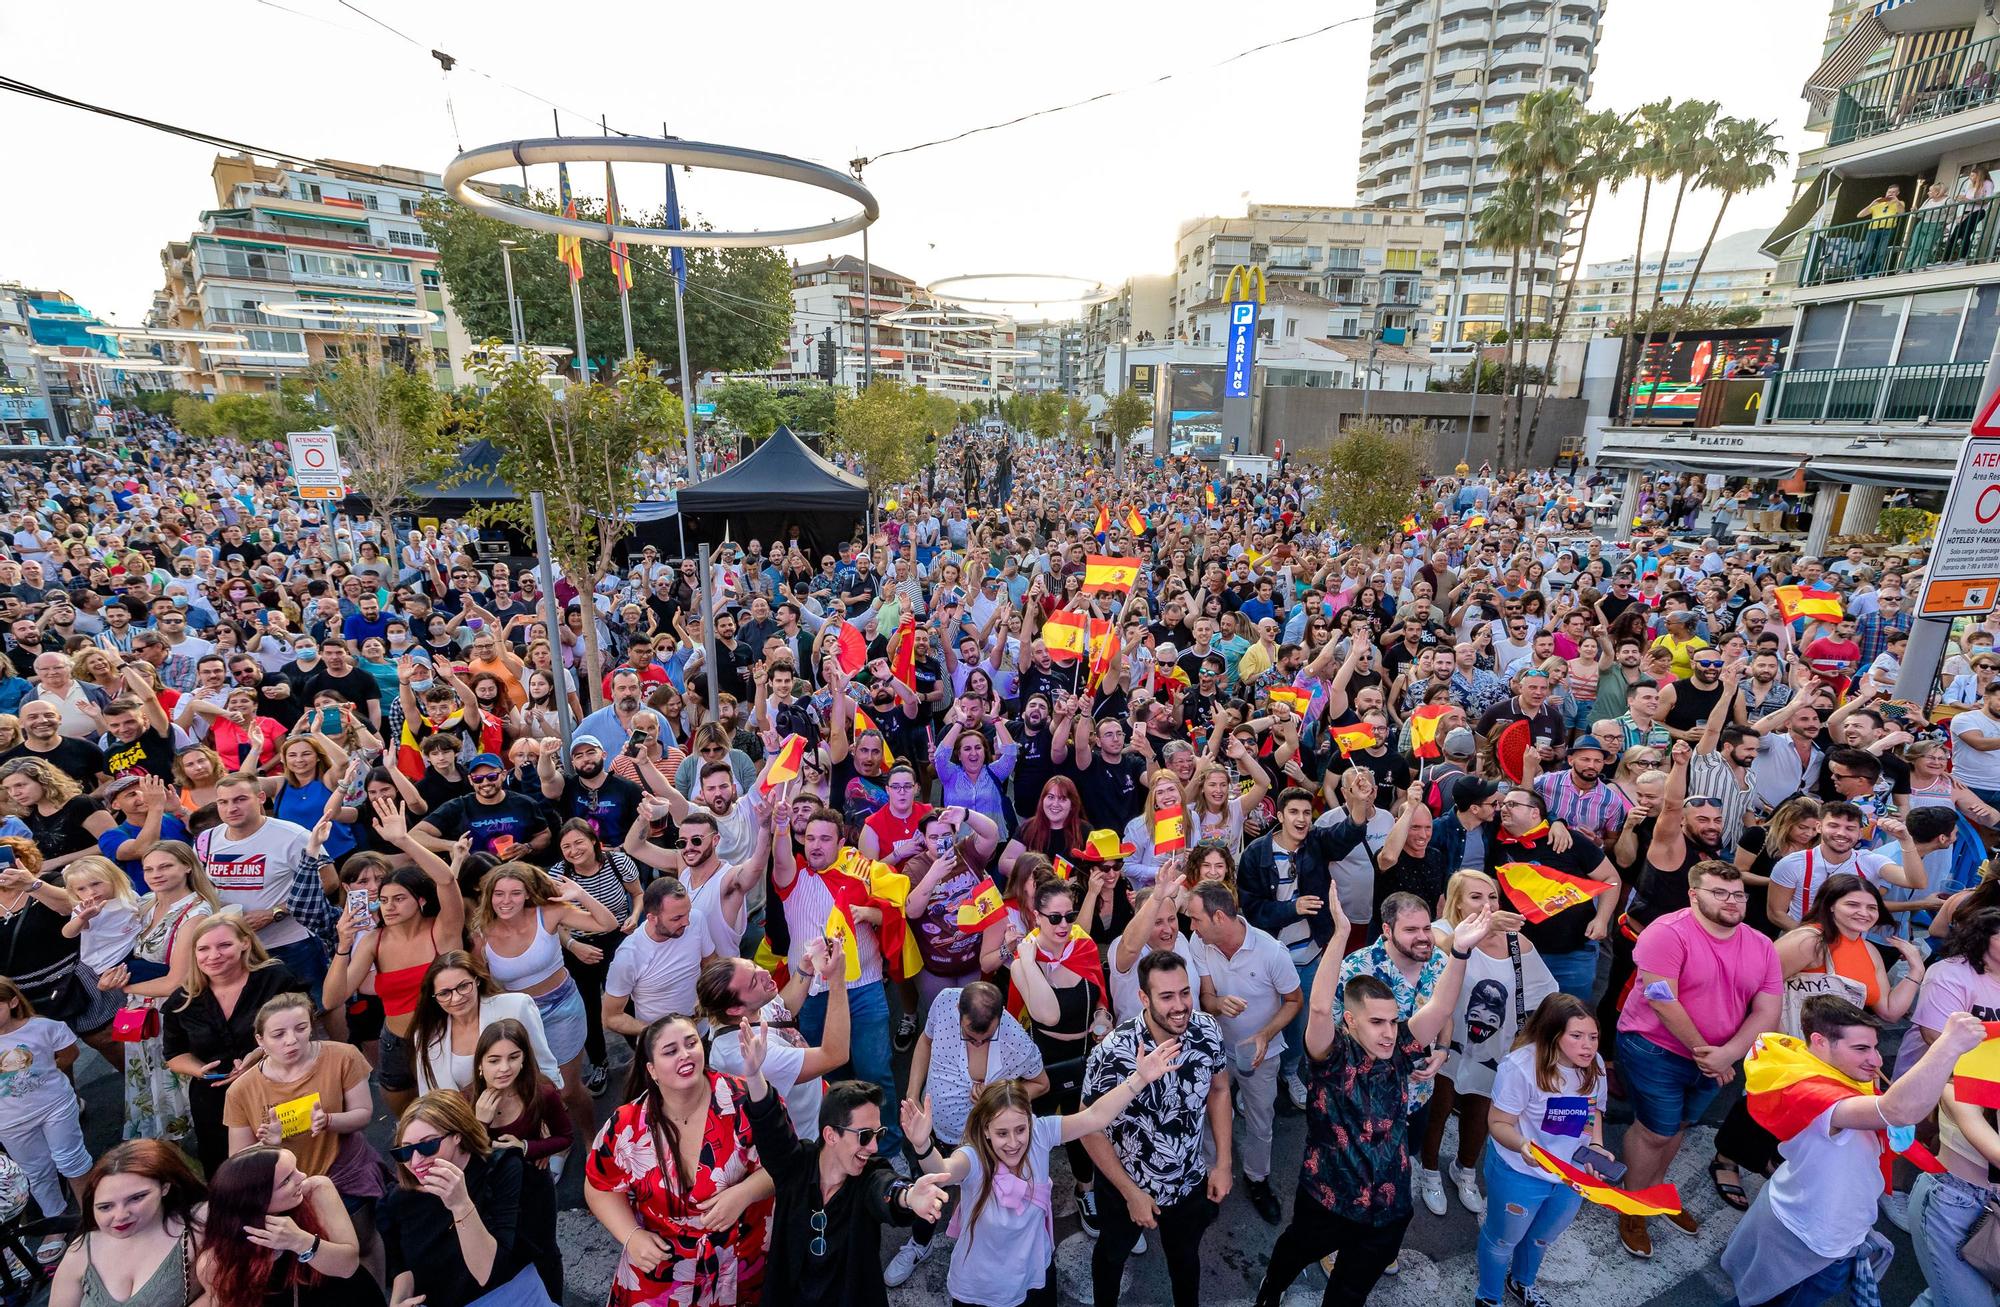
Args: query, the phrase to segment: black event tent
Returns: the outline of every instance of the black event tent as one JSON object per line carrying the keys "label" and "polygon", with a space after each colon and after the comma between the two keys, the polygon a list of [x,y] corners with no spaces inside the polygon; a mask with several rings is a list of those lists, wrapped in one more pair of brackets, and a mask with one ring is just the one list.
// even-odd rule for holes
{"label": "black event tent", "polygon": [[747,457],[729,469],[679,493],[677,502],[688,543],[713,546],[727,537],[739,543],[759,539],[767,542],[785,539],[794,525],[801,531],[802,547],[815,552],[828,550],[853,537],[866,518],[870,502],[866,483],[843,472],[813,451],[788,428],[782,426]]}

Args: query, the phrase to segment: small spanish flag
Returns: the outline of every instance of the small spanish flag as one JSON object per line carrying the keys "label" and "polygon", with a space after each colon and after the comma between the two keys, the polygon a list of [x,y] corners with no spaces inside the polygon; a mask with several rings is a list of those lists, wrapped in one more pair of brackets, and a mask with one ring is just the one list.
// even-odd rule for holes
{"label": "small spanish flag", "polygon": [[1084,593],[1097,593],[1103,591],[1128,592],[1137,581],[1142,565],[1142,559],[1094,555],[1087,555],[1083,585]]}
{"label": "small spanish flag", "polygon": [[1452,711],[1453,704],[1430,704],[1417,709],[1412,715],[1410,721],[1410,737],[1413,751],[1418,758],[1436,758],[1442,756],[1439,738],[1441,720]]}
{"label": "small spanish flag", "polygon": [[1144,518],[1139,515],[1136,510],[1128,507],[1125,514],[1124,523],[1128,531],[1136,537],[1145,534],[1147,527]]}
{"label": "small spanish flag", "polygon": [[915,687],[916,620],[913,613],[905,613],[893,638],[892,675],[906,686]]}
{"label": "small spanish flag", "polygon": [[1002,895],[990,877],[982,878],[973,897],[960,904],[956,911],[956,923],[959,930],[966,934],[978,934],[1004,918],[1006,909]]}
{"label": "small spanish flag", "polygon": [[1830,591],[1792,586],[1778,586],[1774,592],[1783,620],[1789,623],[1800,618],[1826,622],[1838,622],[1844,619],[1844,609],[1837,595]]}
{"label": "small spanish flag", "polygon": [[855,709],[855,735],[871,731],[881,736],[882,742],[883,763],[885,767],[895,765],[895,758],[888,743],[886,732],[868,715],[866,711],[857,705]]}
{"label": "small spanish flag", "polygon": [[1105,506],[1100,505],[1098,509],[1094,527],[1093,534],[1101,539],[1108,534],[1110,527],[1110,520],[1108,510]]}
{"label": "small spanish flag", "polygon": [[1371,748],[1378,743],[1378,738],[1373,728],[1364,722],[1337,728],[1333,732],[1333,740],[1339,747],[1344,757],[1358,750]]}
{"label": "small spanish flag", "polygon": [[773,788],[800,777],[805,745],[802,735],[792,734],[781,743],[765,775],[761,788],[762,792],[769,793]]}
{"label": "small spanish flag", "polygon": [[1289,686],[1273,686],[1267,692],[1267,701],[1273,706],[1284,705],[1300,716],[1304,716],[1310,703],[1310,692]]}
{"label": "small spanish flag", "polygon": [[1401,531],[1407,535],[1416,533],[1418,529],[1418,522],[1414,516],[1406,516],[1402,521],[1400,525]]}
{"label": "small spanish flag", "polygon": [[1570,1164],[1558,1160],[1536,1144],[1530,1143],[1525,1154],[1534,1163],[1559,1178],[1586,1200],[1627,1215],[1643,1217],[1678,1214],[1683,1208],[1676,1186],[1668,1182],[1633,1191],[1622,1190]]}
{"label": "small spanish flag", "polygon": [[1463,525],[1468,529],[1472,528],[1481,527],[1487,524],[1489,518],[1484,514],[1474,514],[1465,521]]}
{"label": "small spanish flag", "polygon": [[1167,666],[1158,670],[1157,679],[1160,684],[1177,690],[1188,688],[1191,683],[1187,673],[1176,664]]}
{"label": "small spanish flag", "polygon": [[1960,1058],[1954,1069],[1953,1088],[1958,1101],[1985,1109],[2000,1109],[2000,1022],[1986,1022],[1986,1041]]}
{"label": "small spanish flag", "polygon": [[1496,868],[1497,878],[1511,901],[1530,922],[1546,922],[1565,910],[1589,903],[1595,895],[1609,888],[1605,882],[1557,870],[1541,864],[1514,862],[1502,864]]}
{"label": "small spanish flag", "polygon": [[1153,820],[1153,845],[1156,855],[1180,851],[1188,847],[1186,810],[1181,806],[1176,806],[1156,810]]}
{"label": "small spanish flag", "polygon": [[1069,880],[1074,878],[1074,867],[1067,859],[1060,855],[1054,855],[1051,860],[1053,873],[1061,880]]}
{"label": "small spanish flag", "polygon": [[1088,676],[1089,686],[1094,694],[1109,672],[1113,655],[1118,647],[1114,629],[1109,622],[1094,618],[1090,620],[1088,634],[1090,658]]}
{"label": "small spanish flag", "polygon": [[1064,609],[1051,615],[1043,624],[1042,637],[1052,659],[1062,662],[1074,661],[1088,655],[1089,620],[1082,614]]}
{"label": "small spanish flag", "polygon": [[1204,486],[1203,495],[1205,507],[1213,510],[1217,505],[1217,499],[1213,484],[1211,483]]}

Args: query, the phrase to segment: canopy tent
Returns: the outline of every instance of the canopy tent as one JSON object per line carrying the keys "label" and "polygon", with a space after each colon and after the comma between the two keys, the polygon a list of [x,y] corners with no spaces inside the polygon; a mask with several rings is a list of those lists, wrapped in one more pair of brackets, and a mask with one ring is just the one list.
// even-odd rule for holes
{"label": "canopy tent", "polygon": [[817,553],[849,540],[865,519],[870,505],[867,484],[845,473],[814,452],[788,428],[782,426],[746,458],[720,474],[680,491],[677,501],[688,544],[713,546],[728,536],[741,543],[754,538],[772,542],[787,538],[792,527],[799,528],[802,546]]}

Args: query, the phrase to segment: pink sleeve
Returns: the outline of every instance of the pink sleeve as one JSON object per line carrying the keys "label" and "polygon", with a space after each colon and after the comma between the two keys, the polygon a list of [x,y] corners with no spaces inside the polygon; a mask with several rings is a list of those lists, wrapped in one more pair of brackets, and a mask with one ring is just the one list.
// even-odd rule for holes
{"label": "pink sleeve", "polygon": [[1634,948],[1634,964],[1639,970],[1678,979],[1686,957],[1685,943],[1678,928],[1648,929],[1642,932]]}
{"label": "pink sleeve", "polygon": [[1957,966],[1942,964],[1930,970],[1923,982],[1911,1019],[1916,1025],[1933,1030],[1941,1030],[1949,1014],[1964,1007],[1964,996]]}
{"label": "pink sleeve", "polygon": [[1781,966],[1774,945],[1766,938],[1760,934],[1753,936],[1763,964],[1763,975],[1755,992],[1759,994],[1769,994],[1782,995],[1784,991],[1784,980]]}

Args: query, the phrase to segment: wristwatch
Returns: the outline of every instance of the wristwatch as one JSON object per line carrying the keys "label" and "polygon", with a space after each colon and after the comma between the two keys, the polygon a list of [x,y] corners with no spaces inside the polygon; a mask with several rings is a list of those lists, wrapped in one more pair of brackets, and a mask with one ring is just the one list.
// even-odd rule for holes
{"label": "wristwatch", "polygon": [[322,1237],[315,1234],[311,1247],[297,1255],[297,1260],[302,1264],[310,1263],[316,1255],[321,1245]]}
{"label": "wristwatch", "polygon": [[1470,958],[1472,950],[1467,950],[1462,952],[1454,947],[1449,950],[1452,957],[1462,961]]}

